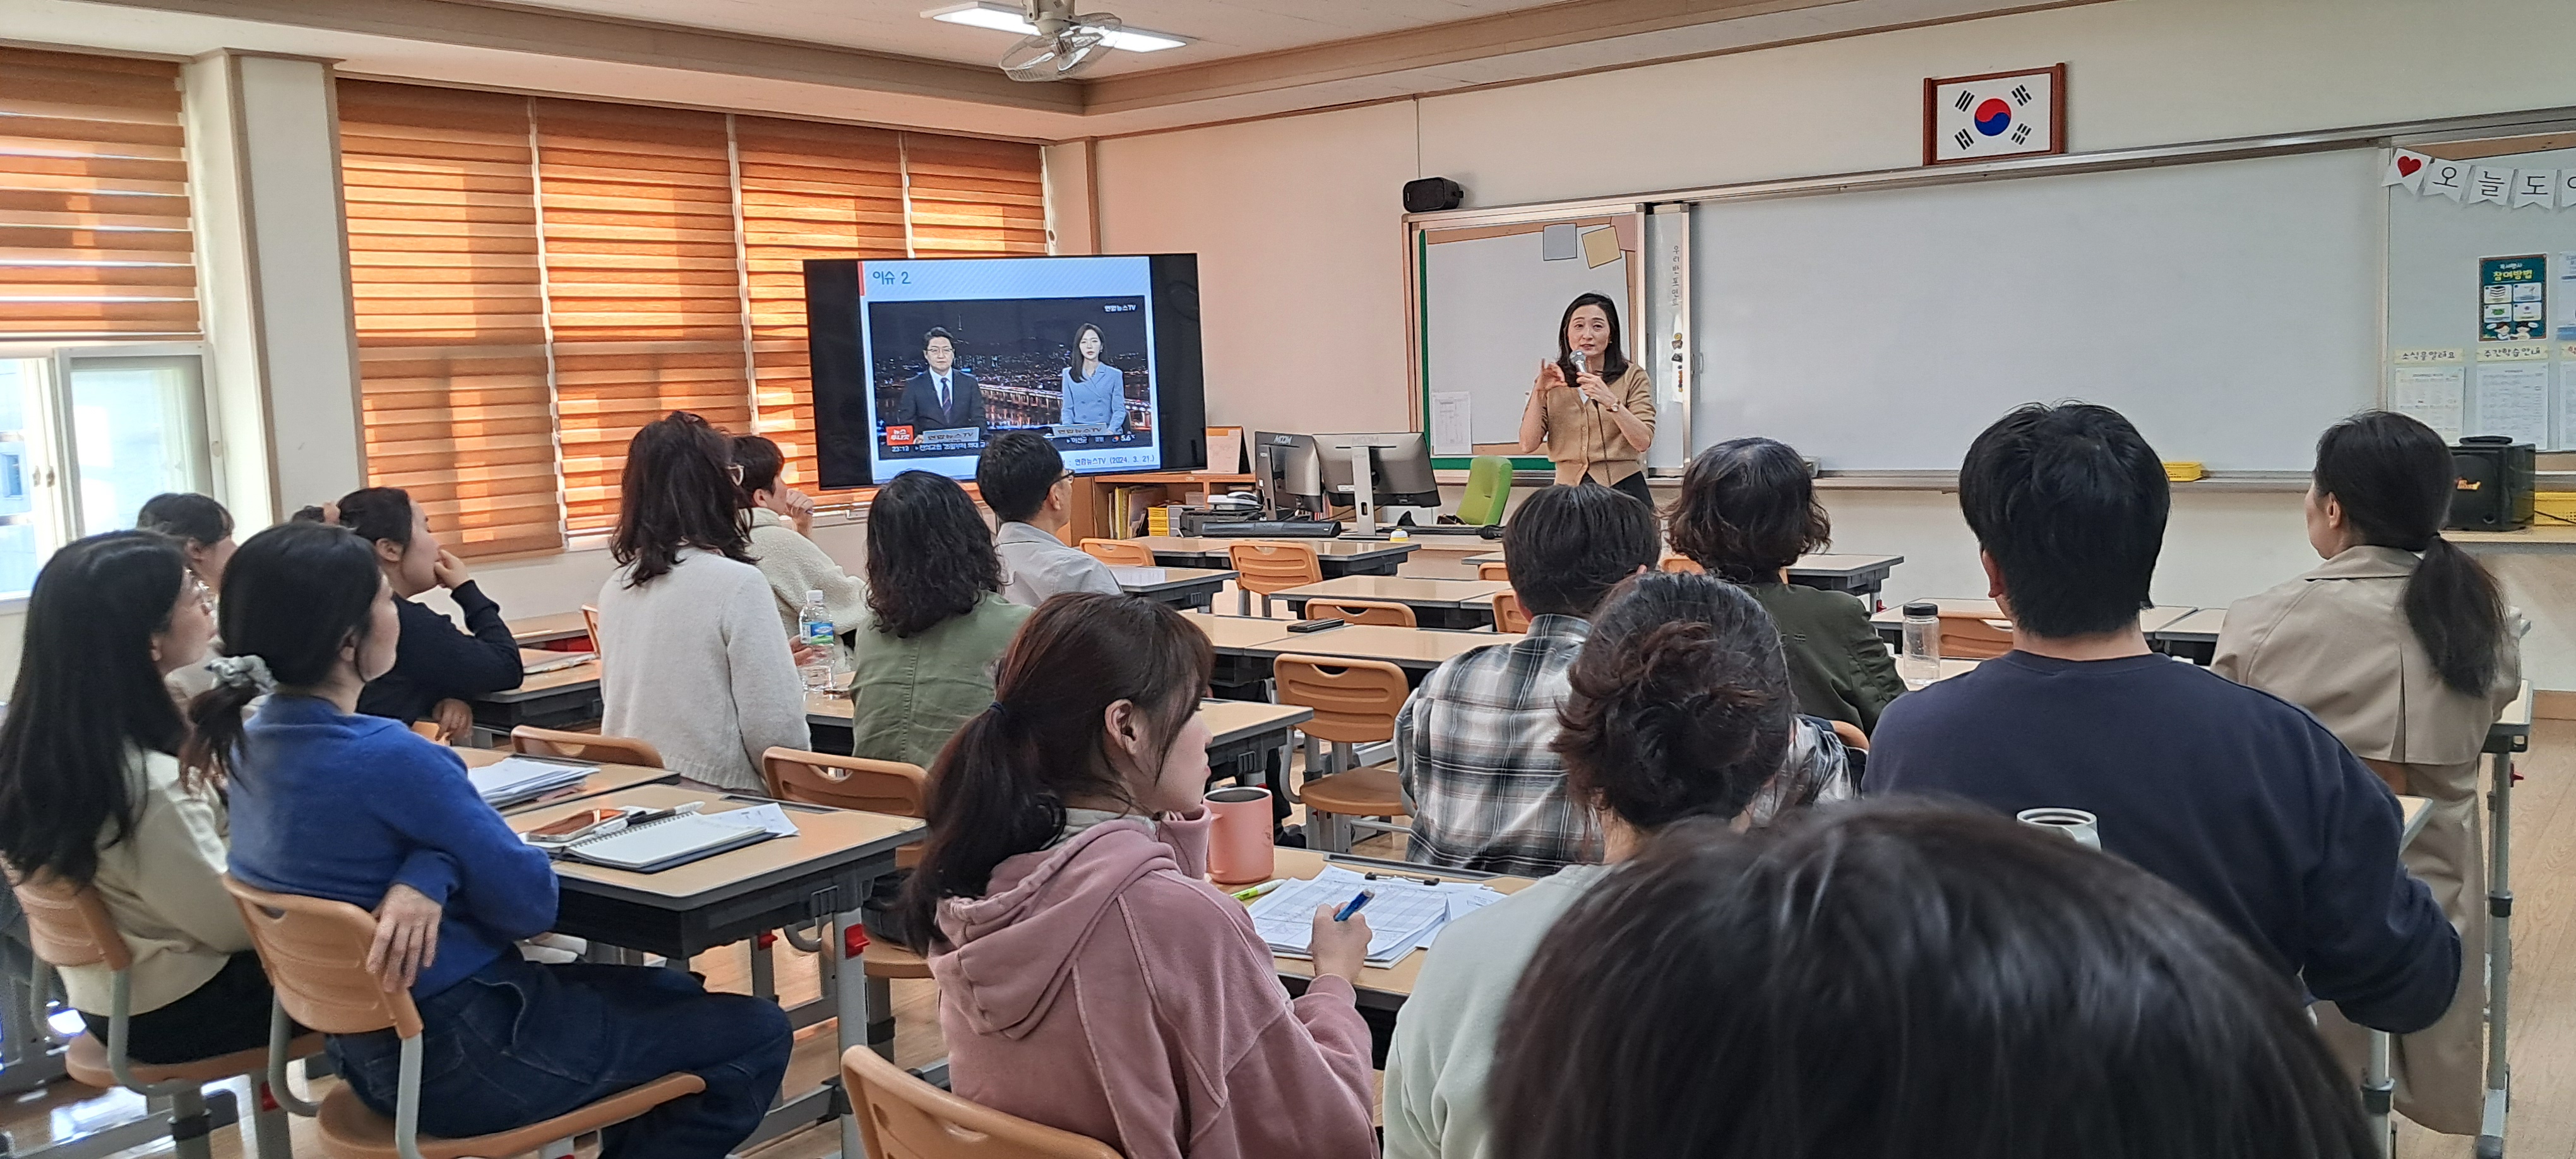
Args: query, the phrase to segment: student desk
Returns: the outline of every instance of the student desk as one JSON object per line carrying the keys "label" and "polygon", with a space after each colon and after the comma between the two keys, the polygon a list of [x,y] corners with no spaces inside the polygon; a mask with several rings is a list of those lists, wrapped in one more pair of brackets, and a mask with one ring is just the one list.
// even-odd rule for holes
{"label": "student desk", "polygon": [[1347,575],[1394,575],[1404,559],[1420,547],[1416,542],[1289,537],[1264,540],[1259,537],[1192,537],[1148,536],[1135,541],[1145,545],[1160,565],[1186,567],[1222,567],[1230,565],[1229,544],[1244,542],[1295,542],[1308,544],[1317,551],[1320,568],[1326,579]]}
{"label": "student desk", "polygon": [[2486,532],[2445,529],[2443,536],[2473,553],[2576,553],[2576,526],[2541,517],[2524,530],[2505,532]]}
{"label": "student desk", "polygon": [[1215,666],[1210,685],[1219,690],[1255,690],[1237,695],[1261,699],[1257,687],[1269,678],[1268,654],[1255,654],[1254,649],[1273,640],[1290,636],[1286,629],[1287,621],[1256,617],[1221,615],[1192,611],[1182,615],[1209,637],[1215,656]]}
{"label": "student desk", "polygon": [[2215,647],[2227,617],[2227,608],[2211,608],[2195,611],[2148,632],[2150,645],[2160,651],[2185,658],[2203,666],[2214,660]]}
{"label": "student desk", "polygon": [[1426,579],[1395,576],[1367,576],[1351,575],[1293,588],[1272,595],[1274,600],[1284,600],[1302,617],[1308,600],[1340,598],[1400,603],[1413,608],[1420,628],[1470,629],[1493,624],[1492,601],[1494,594],[1511,590],[1508,583],[1497,581]]}
{"label": "student desk", "polygon": [[564,640],[587,639],[589,633],[585,616],[577,611],[540,616],[510,619],[514,638],[523,648],[536,647]]}
{"label": "student desk", "polygon": [[[708,949],[750,939],[768,931],[813,921],[824,946],[842,945],[842,927],[860,907],[874,881],[893,871],[896,848],[923,838],[923,823],[916,819],[784,803],[781,807],[800,829],[799,836],[775,838],[658,873],[641,874],[563,861],[554,863],[561,892],[555,931],[615,947],[661,954],[680,964]],[[505,819],[522,833],[585,807],[631,805],[663,809],[703,801],[711,814],[763,803],[762,798],[647,784],[572,803],[518,812]],[[843,1156],[863,1156],[836,1081],[781,1101],[741,1148],[747,1150],[785,1133],[835,1117],[841,1118]],[[860,960],[835,953],[825,955],[832,963],[840,1052],[863,1044],[871,1015]]]}
{"label": "student desk", "polygon": [[[1534,884],[1536,879],[1447,870],[1362,857],[1331,855],[1308,849],[1280,848],[1274,851],[1274,874],[1284,878],[1311,879],[1321,872],[1328,861],[1362,872],[1390,873],[1410,878],[1430,878],[1455,881],[1476,881],[1508,895]],[[1389,1012],[1399,1009],[1412,993],[1427,951],[1415,950],[1387,967],[1363,966],[1360,977],[1353,980],[1359,1007]],[[1293,993],[1302,994],[1314,971],[1311,960],[1281,957],[1275,959],[1277,971]]]}
{"label": "student desk", "polygon": [[1238,572],[1225,568],[1113,566],[1108,569],[1123,591],[1132,595],[1143,595],[1183,609],[1207,610],[1211,605],[1213,597],[1226,581],[1236,578]]}
{"label": "student desk", "polygon": [[[1940,598],[1927,601],[1909,601],[1936,603],[1946,615],[1967,615],[2001,621],[2007,620],[2000,606],[1994,600],[1979,598]],[[2156,633],[2195,613],[2195,609],[2181,606],[2156,606],[2141,611],[2139,625],[2153,643]],[[1902,651],[1903,609],[1900,604],[1880,610],[1869,617],[1873,630],[1893,648]]]}
{"label": "student desk", "polygon": [[[1292,742],[1294,726],[1314,716],[1312,709],[1241,700],[1202,700],[1199,715],[1212,734],[1207,751],[1213,778],[1228,776],[1259,776],[1268,755],[1285,748]],[[849,698],[834,693],[807,693],[808,722],[818,751],[845,755],[851,751],[854,705]]]}
{"label": "student desk", "polygon": [[[561,789],[536,799],[502,807],[498,810],[506,816],[644,785],[677,781],[679,774],[666,769],[620,764],[596,764],[593,771],[579,784]],[[479,768],[494,764],[512,755],[507,749],[456,748],[469,768]]]}
{"label": "student desk", "polygon": [[1281,654],[1300,654],[1331,658],[1382,660],[1403,668],[1414,683],[1440,664],[1468,650],[1488,645],[1517,643],[1524,637],[1519,634],[1450,631],[1371,625],[1346,625],[1302,634],[1281,633],[1279,638],[1249,647],[1246,653],[1265,663]]}
{"label": "student desk", "polygon": [[[1904,562],[1904,556],[1860,553],[1816,553],[1803,556],[1787,569],[1789,582],[1823,590],[1848,592],[1874,608],[1876,599],[1893,567]],[[1495,551],[1467,557],[1463,562],[1469,566],[1505,562],[1504,552]]]}
{"label": "student desk", "polygon": [[2491,981],[2488,1006],[2488,1052],[2486,1097],[2476,1155],[2504,1155],[2504,1136],[2510,1085],[2507,1038],[2512,957],[2511,918],[2513,895],[2510,885],[2511,797],[2514,755],[2528,750],[2532,716],[2532,686],[2525,680],[2516,699],[2508,705],[2490,731],[2483,751],[2490,755],[2489,803],[2491,824],[2487,833],[2489,919],[2487,953]]}
{"label": "student desk", "polygon": [[504,737],[514,728],[523,725],[552,729],[571,729],[599,722],[603,713],[600,664],[596,658],[566,668],[527,676],[520,688],[476,697],[471,703],[477,728]]}

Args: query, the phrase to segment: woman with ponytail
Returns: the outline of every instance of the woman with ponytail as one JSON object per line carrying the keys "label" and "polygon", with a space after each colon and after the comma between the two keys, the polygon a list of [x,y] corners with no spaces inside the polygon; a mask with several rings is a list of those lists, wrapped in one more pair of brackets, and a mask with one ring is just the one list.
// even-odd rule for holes
{"label": "woman with ponytail", "polygon": [[955,733],[930,772],[928,846],[908,885],[903,909],[937,980],[954,1091],[985,1106],[1103,1141],[1131,1159],[1348,1157],[1374,1154],[1370,1037],[1351,989],[1370,937],[1364,915],[1337,923],[1329,906],[1314,915],[1314,981],[1291,1002],[1243,905],[1206,884],[1208,733],[1196,709],[1213,664],[1208,640],[1171,607],[1140,597],[1086,593],[1055,596],[1030,617],[1002,657],[994,702]]}
{"label": "woman with ponytail", "polygon": [[[525,675],[516,641],[497,604],[481,590],[457,556],[443,548],[429,526],[428,512],[400,488],[373,487],[351,492],[327,508],[307,508],[296,517],[344,526],[370,545],[391,587],[402,628],[393,668],[370,682],[360,697],[358,712],[405,722],[432,721],[449,743],[467,734],[473,726],[471,698],[521,687]],[[463,615],[471,633],[459,630],[451,618],[415,599],[433,588],[444,588]]]}
{"label": "woman with ponytail", "polygon": [[1741,587],[1708,575],[1647,573],[1624,582],[1605,599],[1574,666],[1554,750],[1563,759],[1573,795],[1589,803],[1601,822],[1608,864],[1573,865],[1449,925],[1430,953],[1398,1021],[1385,1066],[1385,1152],[1389,1159],[1482,1159],[1497,1148],[1484,1095],[1496,1040],[1524,966],[1557,919],[1666,827],[1687,818],[1710,818],[1744,827],[1765,824],[1781,811],[1853,795],[1844,746],[1828,722],[1799,714],[1779,635],[1761,604]]}
{"label": "woman with ponytail", "polygon": [[[423,1020],[420,1129],[431,1136],[477,1135],[515,1129],[679,1070],[700,1074],[707,1089],[605,1131],[601,1154],[609,1159],[724,1155],[748,1137],[775,1097],[792,1039],[778,1007],[747,996],[704,993],[694,976],[667,968],[539,965],[522,959],[513,943],[549,929],[557,914],[557,882],[546,854],[524,843],[474,789],[458,754],[389,719],[356,713],[361,688],[392,665],[401,629],[391,586],[370,543],[340,528],[298,521],[264,531],[243,544],[229,567],[220,617],[230,655],[216,664],[223,681],[192,706],[195,734],[181,754],[187,768],[229,783],[233,832],[231,873],[260,889],[338,900],[374,911],[379,924],[369,961],[385,988],[408,987]],[[327,1040],[340,1076],[371,1111],[393,1116],[402,1047],[391,1029]]]}
{"label": "woman with ponytail", "polygon": [[[2521,618],[2505,606],[2495,580],[2472,557],[2441,536],[2456,478],[2450,451],[2435,431],[2409,416],[2370,411],[2330,427],[2321,438],[2305,509],[2308,539],[2325,565],[2231,607],[2215,655],[2217,672],[2306,708],[2399,791],[2433,801],[2424,830],[2402,854],[2409,871],[2428,884],[2469,948],[2485,945],[2483,859],[2477,804],[2478,759],[2489,727],[2519,691]],[[2398,1108],[2424,1127],[2452,1134],[2476,1134],[2482,1107],[2482,973],[2471,959],[2450,1012],[2430,1029],[2397,1040]],[[2320,1029],[2357,1074],[2367,1038],[2328,1007],[2319,1007]]]}

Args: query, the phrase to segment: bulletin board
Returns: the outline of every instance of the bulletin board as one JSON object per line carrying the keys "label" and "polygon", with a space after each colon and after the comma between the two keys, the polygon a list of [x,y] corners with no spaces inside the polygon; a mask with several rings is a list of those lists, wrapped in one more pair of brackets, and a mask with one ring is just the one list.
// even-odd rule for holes
{"label": "bulletin board", "polygon": [[2387,406],[2417,416],[2447,437],[2498,434],[2547,450],[2576,450],[2576,147],[2498,153],[2511,142],[2464,142],[2422,146],[2390,155],[2387,188],[2387,348],[2384,365]]}

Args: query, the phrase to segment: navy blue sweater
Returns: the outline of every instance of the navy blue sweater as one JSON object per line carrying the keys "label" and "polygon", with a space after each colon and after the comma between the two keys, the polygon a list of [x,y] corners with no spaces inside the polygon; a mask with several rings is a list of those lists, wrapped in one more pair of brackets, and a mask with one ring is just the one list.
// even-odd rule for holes
{"label": "navy blue sweater", "polygon": [[470,580],[450,592],[472,633],[460,632],[449,617],[412,599],[397,599],[400,633],[394,667],[364,687],[357,707],[360,713],[407,722],[428,719],[439,700],[468,700],[481,695],[518,688],[524,680],[522,660],[514,638],[497,605]]}
{"label": "navy blue sweater", "polygon": [[2423,884],[2407,875],[2398,858],[2403,817],[2390,789],[2302,708],[2159,654],[2080,663],[2013,652],[1891,703],[1873,737],[1866,792],[1946,795],[1968,799],[2010,815],[2034,807],[2072,807],[2097,815],[2103,847],[2175,885],[2240,934],[2268,961],[2361,1024],[2400,1033],[2425,1028],[2447,1011],[2462,963],[2459,937]]}
{"label": "navy blue sweater", "polygon": [[340,900],[372,911],[393,883],[407,884],[445,906],[435,958],[412,987],[415,998],[433,996],[512,949],[512,942],[549,930],[557,913],[557,881],[546,854],[522,842],[471,786],[460,756],[386,718],[342,714],[327,700],[279,695],[269,699],[248,723],[237,775],[230,785],[231,873],[261,889]]}

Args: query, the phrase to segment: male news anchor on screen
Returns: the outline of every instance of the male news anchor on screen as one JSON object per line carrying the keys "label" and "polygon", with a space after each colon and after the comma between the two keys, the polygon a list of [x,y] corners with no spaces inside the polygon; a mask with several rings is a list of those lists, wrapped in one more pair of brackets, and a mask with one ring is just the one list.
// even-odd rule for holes
{"label": "male news anchor on screen", "polygon": [[970,372],[956,369],[954,342],[944,328],[934,328],[925,333],[923,354],[927,369],[908,380],[887,423],[890,427],[908,425],[922,431],[985,427],[985,419],[978,381]]}

